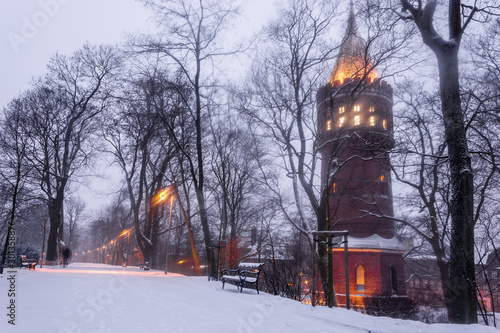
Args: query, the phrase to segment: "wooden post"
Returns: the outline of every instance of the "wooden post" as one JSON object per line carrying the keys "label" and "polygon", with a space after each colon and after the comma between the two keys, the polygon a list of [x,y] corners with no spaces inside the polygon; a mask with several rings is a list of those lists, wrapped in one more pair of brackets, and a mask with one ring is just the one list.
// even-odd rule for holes
{"label": "wooden post", "polygon": [[349,285],[350,287],[349,280],[349,271],[348,252],[348,233],[344,234],[344,248],[345,266],[345,270],[346,290],[346,307],[349,311],[350,307],[350,290]]}
{"label": "wooden post", "polygon": [[328,234],[327,238],[328,267],[328,307],[331,308],[334,306],[333,301],[334,297],[333,280],[333,273],[332,252],[332,236]]}

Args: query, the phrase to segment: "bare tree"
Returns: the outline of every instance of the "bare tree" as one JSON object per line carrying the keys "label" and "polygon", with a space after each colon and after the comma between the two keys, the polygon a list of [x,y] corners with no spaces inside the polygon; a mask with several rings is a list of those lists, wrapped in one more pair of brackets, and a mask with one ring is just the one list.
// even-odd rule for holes
{"label": "bare tree", "polygon": [[441,105],[445,136],[449,159],[451,189],[450,206],[451,223],[450,246],[450,276],[451,310],[449,314],[450,321],[458,323],[477,323],[477,297],[475,281],[474,252],[474,182],[464,114],[461,103],[459,76],[459,63],[458,54],[464,33],[472,21],[499,8],[494,2],[466,1],[453,0],[447,1],[448,17],[445,23],[449,34],[447,39],[435,29],[436,13],[439,1],[433,0],[428,1],[424,4],[421,0],[415,1],[401,0],[401,9],[400,16],[405,19],[413,21],[418,28],[424,44],[429,47],[437,58],[439,74]]}
{"label": "bare tree", "polygon": [[61,236],[63,203],[68,184],[88,162],[91,151],[91,139],[98,123],[98,117],[107,107],[111,94],[111,82],[120,60],[111,47],[86,45],[70,57],[57,54],[50,61],[48,74],[34,83],[33,88],[28,92],[24,118],[23,135],[29,138],[29,153],[30,163],[36,171],[39,184],[47,202],[50,220],[50,229],[47,247],[47,262],[57,263],[58,255],[58,242]]}
{"label": "bare tree", "polygon": [[[255,97],[246,101],[245,112],[256,128],[256,132],[272,138],[277,148],[275,157],[279,163],[284,165],[286,176],[290,179],[293,190],[293,205],[295,212],[289,208],[277,184],[268,179],[268,185],[280,199],[280,205],[287,220],[305,235],[314,256],[315,266],[319,257],[326,259],[326,249],[321,245],[317,253],[311,232],[315,230],[327,230],[326,199],[327,190],[316,188],[318,151],[315,145],[315,116],[316,112],[315,95],[322,78],[329,69],[324,66],[326,60],[333,59],[335,48],[329,45],[334,44],[327,39],[333,20],[337,15],[334,4],[328,1],[304,1],[289,1],[286,8],[281,11],[279,19],[268,25],[264,32],[268,42],[261,47],[259,61],[253,65],[250,79],[251,95]],[[325,261],[320,261],[320,270],[322,281],[326,283],[327,270]],[[271,166],[262,166],[265,170]]]}
{"label": "bare tree", "polygon": [[254,136],[230,115],[231,110],[226,110],[227,114],[216,120],[211,117],[211,130],[213,138],[213,149],[211,165],[213,177],[208,185],[213,195],[218,208],[217,217],[221,222],[218,239],[226,241],[226,248],[229,257],[228,261],[231,268],[237,267],[238,263],[245,254],[239,250],[249,244],[243,240],[249,238],[250,230],[255,225],[255,211],[260,209],[263,205],[262,188],[256,179],[258,173],[257,160],[261,158],[260,145]]}
{"label": "bare tree", "polygon": [[173,175],[169,175],[170,167],[174,159],[175,144],[170,139],[170,135],[163,125],[162,114],[168,114],[178,112],[181,101],[178,96],[176,83],[168,80],[164,73],[155,70],[151,73],[146,72],[144,76],[139,76],[124,89],[123,97],[117,105],[118,113],[109,123],[105,132],[106,139],[111,146],[115,160],[123,172],[134,223],[137,242],[144,256],[144,260],[156,268],[160,266],[159,257],[159,236],[164,232],[160,229],[164,212],[164,202],[158,199],[160,192],[173,183]]}
{"label": "bare tree", "polygon": [[65,199],[65,207],[64,211],[66,228],[64,230],[66,234],[65,241],[66,246],[71,249],[77,247],[79,240],[80,233],[83,229],[82,223],[85,218],[85,214],[84,214],[86,206],[84,202],[80,199],[74,196],[70,196]]}
{"label": "bare tree", "polygon": [[19,98],[12,101],[4,111],[4,118],[0,126],[1,130],[0,137],[0,153],[2,157],[0,164],[0,182],[2,185],[2,197],[9,198],[10,204],[8,211],[10,216],[4,220],[9,222],[4,224],[1,227],[7,227],[3,252],[0,264],[0,274],[3,273],[3,267],[8,256],[9,256],[9,265],[12,269],[12,256],[16,256],[14,252],[16,240],[15,231],[16,217],[25,188],[31,169],[27,164],[28,142],[27,137],[23,136],[21,128],[23,126],[22,115],[24,107],[24,102],[23,98]]}
{"label": "bare tree", "polygon": [[205,186],[204,141],[205,133],[202,123],[205,116],[215,106],[213,98],[215,88],[215,67],[220,59],[236,52],[224,49],[224,44],[221,40],[231,18],[238,14],[233,0],[224,1],[206,0],[193,1],[189,0],[170,0],[164,1],[144,0],[145,4],[155,11],[161,25],[165,30],[158,39],[145,43],[139,43],[140,50],[158,52],[166,59],[168,63],[179,71],[189,88],[189,96],[185,96],[186,106],[194,124],[195,134],[195,150],[191,151],[182,146],[177,146],[185,156],[194,186],[198,205],[199,215],[203,232],[210,277],[216,277],[216,263],[211,254],[212,238],[207,212]]}

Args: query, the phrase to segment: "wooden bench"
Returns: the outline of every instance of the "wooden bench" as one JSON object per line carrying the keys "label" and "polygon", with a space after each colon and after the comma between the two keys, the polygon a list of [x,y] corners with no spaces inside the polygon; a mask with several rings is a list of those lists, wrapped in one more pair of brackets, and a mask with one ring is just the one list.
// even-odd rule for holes
{"label": "wooden bench", "polygon": [[237,269],[232,270],[230,269],[222,269],[221,274],[222,290],[226,282],[236,285],[238,289],[242,292],[244,287],[248,288],[248,287],[252,286],[256,289],[258,294],[259,294],[258,284],[260,272],[264,264],[262,263],[240,263]]}
{"label": "wooden bench", "polygon": [[36,259],[28,259],[26,255],[19,255],[19,256],[21,260],[20,268],[24,267],[30,270],[32,269],[35,270],[36,262],[37,264]]}

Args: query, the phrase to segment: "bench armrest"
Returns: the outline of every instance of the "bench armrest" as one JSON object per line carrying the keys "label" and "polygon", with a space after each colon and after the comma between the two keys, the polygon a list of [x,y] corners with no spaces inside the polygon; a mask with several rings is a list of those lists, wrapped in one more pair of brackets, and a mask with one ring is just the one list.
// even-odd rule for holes
{"label": "bench armrest", "polygon": [[258,279],[259,278],[260,270],[254,271],[242,270],[244,271],[240,271],[239,275],[241,280],[246,280],[247,277],[252,277],[256,279]]}

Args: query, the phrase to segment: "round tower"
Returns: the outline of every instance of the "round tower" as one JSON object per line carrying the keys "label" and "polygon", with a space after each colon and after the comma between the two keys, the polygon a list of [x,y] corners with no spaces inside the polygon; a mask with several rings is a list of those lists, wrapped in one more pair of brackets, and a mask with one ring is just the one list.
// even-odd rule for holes
{"label": "round tower", "polygon": [[[393,207],[389,150],[393,147],[393,117],[392,113],[393,93],[391,86],[379,78],[366,52],[366,44],[362,38],[358,36],[354,15],[351,7],[346,33],[335,65],[328,83],[317,91],[318,129],[318,145],[322,158],[322,186],[329,186],[328,204],[327,213],[330,230],[347,230],[349,234],[349,259],[351,303],[363,307],[367,297],[382,295],[406,295],[404,281],[402,253],[399,249],[399,243],[394,236]],[[334,281],[339,303],[345,302],[346,283],[340,279],[344,271],[341,251],[334,250],[333,255],[335,262],[334,275],[340,278]]]}

